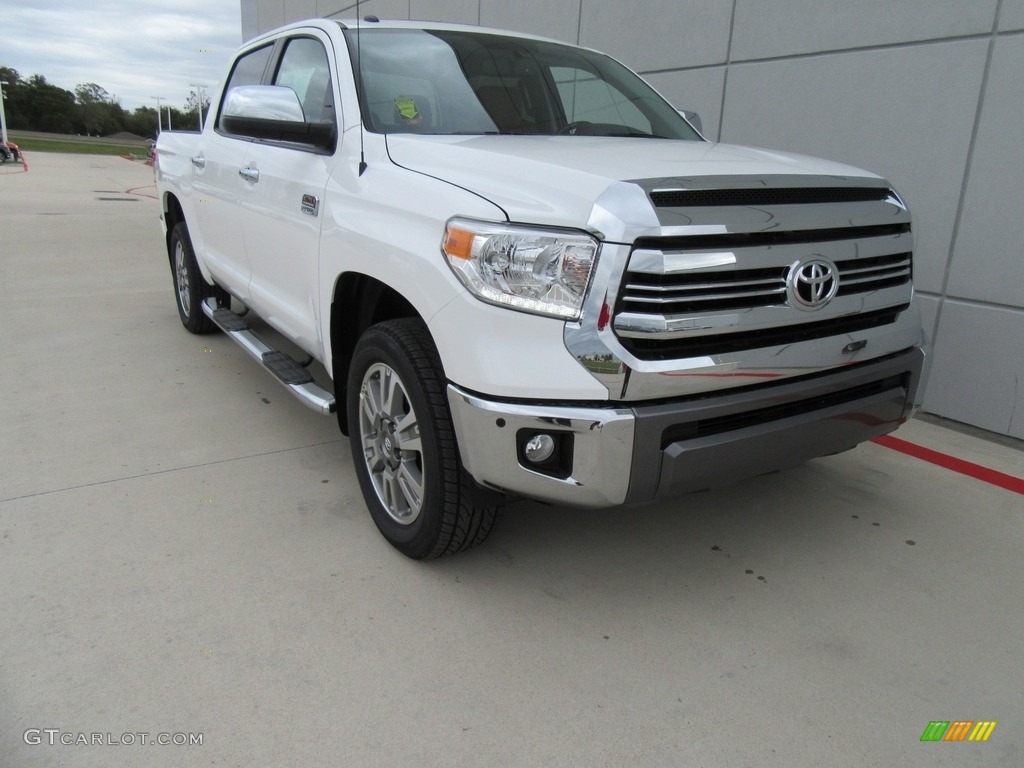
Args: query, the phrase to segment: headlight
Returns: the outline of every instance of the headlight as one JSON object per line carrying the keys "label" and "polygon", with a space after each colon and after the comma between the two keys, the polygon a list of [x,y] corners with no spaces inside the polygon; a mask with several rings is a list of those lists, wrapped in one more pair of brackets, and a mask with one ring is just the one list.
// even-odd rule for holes
{"label": "headlight", "polygon": [[472,293],[484,301],[529,312],[571,320],[578,320],[596,261],[599,244],[596,239],[578,231],[521,227],[453,218],[447,224],[442,250],[454,272]]}

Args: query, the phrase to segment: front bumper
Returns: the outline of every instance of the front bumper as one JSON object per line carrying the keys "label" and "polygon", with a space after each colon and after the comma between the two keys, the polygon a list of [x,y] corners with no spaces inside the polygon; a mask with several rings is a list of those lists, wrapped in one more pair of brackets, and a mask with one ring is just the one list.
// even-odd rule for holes
{"label": "front bumper", "polygon": [[[652,500],[725,485],[741,479],[798,465],[810,459],[847,450],[866,440],[893,431],[912,414],[917,398],[926,353],[918,346],[878,360],[772,384],[648,404],[614,404],[598,407],[496,402],[449,385],[448,396],[461,456],[468,472],[483,486],[534,499],[578,507],[604,507]],[[571,437],[571,471],[561,478],[531,468],[522,455],[520,435],[545,431]]]}

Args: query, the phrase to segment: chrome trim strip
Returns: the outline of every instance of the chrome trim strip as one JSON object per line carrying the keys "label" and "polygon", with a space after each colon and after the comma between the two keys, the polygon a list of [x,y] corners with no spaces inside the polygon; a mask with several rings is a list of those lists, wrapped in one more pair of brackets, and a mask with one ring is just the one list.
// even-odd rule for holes
{"label": "chrome trim strip", "polygon": [[[800,327],[793,319],[794,310],[782,301],[774,305],[758,306],[732,310],[670,314],[638,312],[621,312],[614,317],[613,327],[621,338],[660,338],[668,340],[683,340],[704,330],[725,331],[729,329],[751,331],[773,328]],[[825,307],[810,314],[801,312],[799,321],[806,322],[832,319],[903,305],[910,301],[911,292],[909,283],[872,291],[837,296]]]}
{"label": "chrome trim strip", "polygon": [[635,249],[630,259],[630,272],[662,275],[703,270],[718,270],[722,268],[737,265],[737,255],[732,252],[713,252],[709,253],[693,252],[678,253],[649,249]]}

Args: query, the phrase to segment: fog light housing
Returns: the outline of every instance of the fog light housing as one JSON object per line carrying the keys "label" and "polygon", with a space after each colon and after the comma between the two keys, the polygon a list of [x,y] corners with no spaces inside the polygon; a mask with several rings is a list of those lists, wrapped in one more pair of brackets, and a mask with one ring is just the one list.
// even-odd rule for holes
{"label": "fog light housing", "polygon": [[528,461],[534,464],[539,464],[545,462],[554,454],[556,445],[554,438],[551,435],[544,433],[534,435],[525,443],[523,451],[525,456]]}
{"label": "fog light housing", "polygon": [[517,432],[517,452],[520,465],[526,469],[543,474],[562,479],[568,478],[572,471],[574,435],[570,432],[524,429]]}

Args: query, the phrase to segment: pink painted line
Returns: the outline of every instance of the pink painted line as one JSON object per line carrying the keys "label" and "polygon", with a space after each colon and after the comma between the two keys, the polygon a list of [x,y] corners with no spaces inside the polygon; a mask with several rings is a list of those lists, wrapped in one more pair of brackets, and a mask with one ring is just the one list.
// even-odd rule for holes
{"label": "pink painted line", "polygon": [[126,190],[126,194],[134,194],[138,196],[145,197],[156,200],[159,199],[156,195],[143,193],[137,190],[155,188],[155,183],[151,185],[145,185],[138,187],[130,188]]}
{"label": "pink painted line", "polygon": [[891,436],[887,435],[874,438],[872,442],[981,481],[1024,495],[1024,479],[1004,473],[937,451]]}

